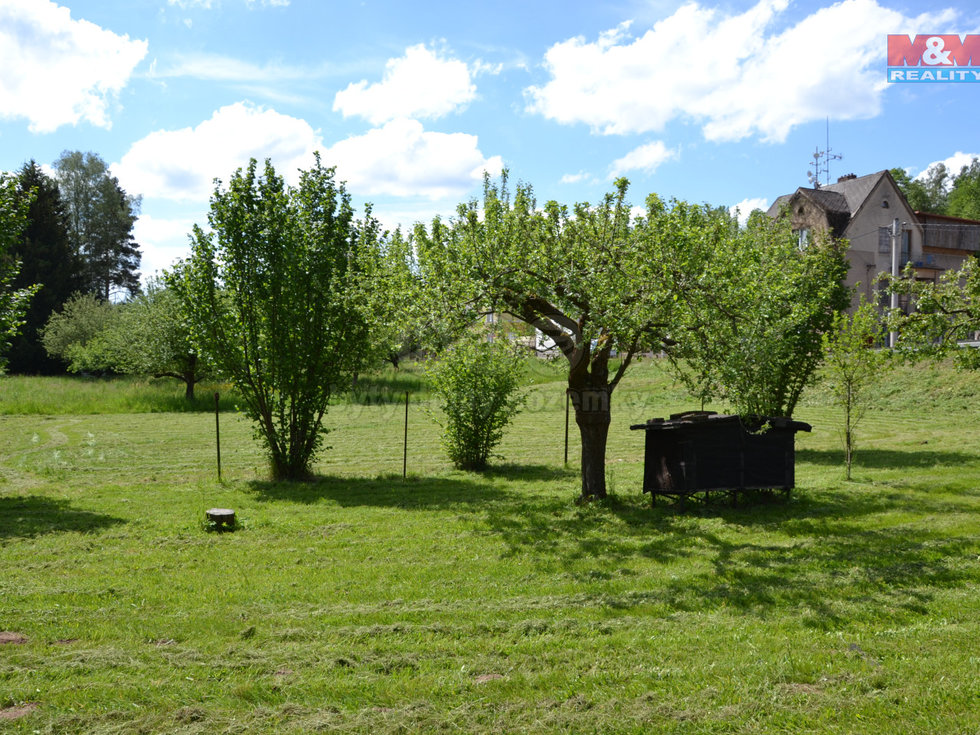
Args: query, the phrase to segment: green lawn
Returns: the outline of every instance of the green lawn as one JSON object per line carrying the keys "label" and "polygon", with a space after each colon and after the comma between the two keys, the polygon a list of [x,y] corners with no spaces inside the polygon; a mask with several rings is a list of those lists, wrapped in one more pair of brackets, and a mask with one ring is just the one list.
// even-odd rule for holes
{"label": "green lawn", "polygon": [[[270,484],[249,425],[229,410],[221,415],[224,483],[214,480],[214,414],[167,411],[172,385],[96,381],[99,399],[88,382],[11,378],[0,380],[0,627],[13,642],[0,643],[0,732],[55,733],[557,732],[714,733],[977,733],[980,729],[980,414],[973,395],[980,377],[935,367],[901,368],[860,428],[854,482],[844,482],[835,413],[817,389],[796,414],[815,428],[798,439],[798,488],[788,502],[762,499],[753,507],[652,508],[640,491],[643,440],[627,425],[694,406],[649,361],[633,369],[614,398],[608,472],[611,501],[579,508],[575,423],[570,468],[563,468],[564,398],[562,385],[538,370],[524,412],[506,437],[496,467],[484,476],[453,471],[443,458],[421,375],[363,379],[355,399],[338,399],[316,483]],[[245,527],[234,533],[206,533],[201,512],[211,506],[234,507]],[[410,406],[408,480],[401,479],[404,406],[395,400],[407,389],[419,394]]]}

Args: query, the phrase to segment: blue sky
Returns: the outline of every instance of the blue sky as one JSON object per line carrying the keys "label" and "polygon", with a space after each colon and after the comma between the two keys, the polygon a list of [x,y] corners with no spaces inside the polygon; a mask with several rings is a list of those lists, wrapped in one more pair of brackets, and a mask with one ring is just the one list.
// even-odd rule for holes
{"label": "blue sky", "polygon": [[64,150],[94,151],[108,161],[127,192],[144,196],[136,236],[144,251],[144,273],[152,273],[187,253],[187,233],[195,222],[204,225],[213,178],[226,178],[251,157],[270,158],[289,179],[318,149],[359,202],[373,202],[376,214],[389,228],[452,213],[457,202],[479,195],[482,171],[508,167],[512,177],[532,183],[540,200],[597,201],[620,174],[631,180],[631,201],[639,206],[649,193],[720,205],[767,206],[779,195],[806,185],[814,151],[825,146],[829,118],[830,146],[843,159],[829,162],[831,178],[901,166],[917,175],[938,160],[960,165],[979,153],[980,84],[886,84],[886,34],[980,34],[980,10],[973,3],[900,0],[674,2],[670,0],[599,2],[505,0],[489,3],[305,0],[0,0],[0,170],[16,170],[29,158],[48,165]]}

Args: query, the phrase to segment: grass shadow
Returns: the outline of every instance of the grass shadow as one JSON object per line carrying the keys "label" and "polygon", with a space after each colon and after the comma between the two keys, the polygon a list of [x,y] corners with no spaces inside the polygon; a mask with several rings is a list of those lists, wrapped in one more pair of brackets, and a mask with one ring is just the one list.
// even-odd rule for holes
{"label": "grass shadow", "polygon": [[[899,620],[924,614],[937,589],[980,584],[980,564],[970,562],[980,556],[980,538],[909,525],[880,527],[863,519],[900,508],[929,516],[944,502],[926,493],[838,489],[796,492],[789,500],[735,508],[722,504],[652,508],[639,497],[624,496],[581,507],[557,500],[527,498],[516,507],[506,503],[486,509],[487,525],[506,542],[508,555],[526,555],[547,566],[558,566],[577,579],[584,574],[592,580],[624,568],[648,568],[648,560],[676,571],[648,580],[638,577],[632,590],[603,596],[603,604],[626,608],[649,604],[672,611],[703,612],[731,607],[763,618],[773,609],[797,609],[805,626],[826,629],[838,628],[858,618]],[[971,512],[975,505],[962,505],[962,513]]]}
{"label": "grass shadow", "polygon": [[124,523],[123,519],[89,511],[72,508],[68,501],[40,496],[9,496],[0,498],[0,540],[11,538],[30,538],[50,533],[69,532],[77,532],[86,533]]}
{"label": "grass shadow", "polygon": [[528,464],[507,463],[498,465],[491,465],[480,474],[484,477],[512,481],[546,481],[569,480],[580,477],[580,471],[573,468],[539,464]]}
{"label": "grass shadow", "polygon": [[424,478],[413,476],[404,479],[399,475],[380,476],[373,478],[334,476],[315,476],[307,481],[296,482],[252,481],[246,486],[260,501],[311,504],[327,501],[333,502],[343,507],[357,507],[364,506],[432,509],[464,506],[477,507],[512,500],[516,495],[499,487],[478,475],[455,477]]}
{"label": "grass shadow", "polygon": [[[938,465],[961,465],[980,461],[976,454],[952,451],[925,450],[921,451],[917,450],[907,451],[884,449],[858,449],[853,455],[853,464],[859,467],[871,469],[920,468],[929,468]],[[797,461],[823,466],[844,466],[844,450],[831,450],[797,449],[796,454]]]}

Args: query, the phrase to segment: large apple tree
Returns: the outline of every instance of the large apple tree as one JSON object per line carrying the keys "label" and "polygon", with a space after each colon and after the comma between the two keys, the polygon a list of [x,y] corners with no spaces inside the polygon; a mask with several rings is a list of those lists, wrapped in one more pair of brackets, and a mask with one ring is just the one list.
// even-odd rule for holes
{"label": "large apple tree", "polygon": [[531,186],[520,183],[512,193],[505,172],[498,185],[485,178],[483,198],[460,205],[453,220],[435,220],[429,228],[418,226],[414,233],[416,271],[435,321],[454,321],[460,327],[489,312],[507,312],[537,329],[561,353],[567,365],[567,388],[581,437],[581,500],[606,497],[605,452],[611,417],[611,398],[635,356],[643,351],[672,344],[671,327],[679,301],[675,298],[686,249],[698,254],[708,249],[688,247],[692,238],[719,238],[727,231],[727,221],[706,207],[667,205],[655,196],[648,198],[646,216],[631,222],[631,209],[626,199],[628,183],[623,178],[597,205],[582,203],[569,208],[552,201],[538,208]]}

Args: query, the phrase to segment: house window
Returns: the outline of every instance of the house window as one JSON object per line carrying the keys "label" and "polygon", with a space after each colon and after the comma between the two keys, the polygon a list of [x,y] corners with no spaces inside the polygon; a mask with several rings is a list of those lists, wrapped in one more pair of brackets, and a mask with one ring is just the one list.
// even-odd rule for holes
{"label": "house window", "polygon": [[810,232],[809,228],[802,228],[800,229],[793,230],[794,235],[796,235],[798,241],[797,243],[799,250],[805,250],[809,243],[809,238]]}
{"label": "house window", "polygon": [[903,230],[901,239],[900,266],[903,267],[911,261],[910,252],[910,246],[911,232],[908,230]]}
{"label": "house window", "polygon": [[889,254],[891,251],[891,233],[889,227],[878,227],[878,252],[881,254]]}

